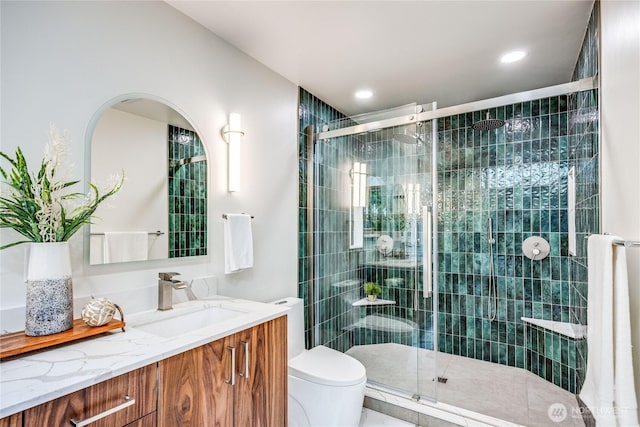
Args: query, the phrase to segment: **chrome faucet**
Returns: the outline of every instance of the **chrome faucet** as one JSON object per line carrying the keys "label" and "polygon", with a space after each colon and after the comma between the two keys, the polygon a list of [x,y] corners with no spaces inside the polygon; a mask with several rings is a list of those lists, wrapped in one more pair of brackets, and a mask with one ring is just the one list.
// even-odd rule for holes
{"label": "chrome faucet", "polygon": [[191,288],[191,283],[173,279],[173,277],[180,274],[176,272],[159,272],[158,293],[158,310],[164,311],[172,309],[172,289],[184,289],[187,293],[188,299],[193,300],[197,299]]}

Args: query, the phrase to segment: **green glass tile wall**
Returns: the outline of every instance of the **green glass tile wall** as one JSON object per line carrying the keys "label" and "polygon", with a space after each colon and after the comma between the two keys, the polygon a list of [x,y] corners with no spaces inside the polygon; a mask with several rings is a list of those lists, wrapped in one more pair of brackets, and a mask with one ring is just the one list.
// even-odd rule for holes
{"label": "green glass tile wall", "polygon": [[[533,372],[573,392],[580,391],[586,364],[586,340],[572,341],[573,356],[563,365],[561,356],[546,358],[542,340],[526,336],[522,316],[586,325],[587,272],[585,236],[599,230],[598,147],[598,92],[594,90],[565,96],[549,98],[444,118],[439,122],[439,222],[439,347],[441,351],[529,369]],[[596,2],[574,75],[576,79],[597,75],[597,6]],[[576,221],[578,256],[569,258],[567,248],[567,171],[572,166],[576,166]],[[488,218],[493,218],[496,243],[494,249],[498,294],[497,318],[491,323],[488,319]],[[521,246],[523,240],[530,235],[541,235],[551,244],[551,255],[543,261],[532,261],[522,255]],[[485,116],[488,111],[492,117],[507,120],[504,128],[488,132],[475,132],[469,125]]]}
{"label": "green glass tile wall", "polygon": [[[447,352],[513,366],[525,368],[524,327],[521,316],[567,322],[569,318],[570,294],[567,243],[568,118],[570,113],[566,95],[527,102],[445,118],[439,122],[439,174],[440,215],[438,220],[440,288],[439,300],[440,350]],[[493,219],[495,276],[497,280],[497,316],[493,322],[488,319],[489,238],[488,233],[488,219]],[[528,236],[541,236],[550,242],[551,250],[549,257],[533,262],[522,254],[522,243]],[[488,111],[493,118],[506,120],[505,127],[492,131],[474,131],[470,124],[485,117]]]}
{"label": "green glass tile wall", "polygon": [[[582,325],[587,325],[587,276],[586,235],[600,232],[599,221],[599,124],[598,91],[594,90],[571,95],[569,99],[572,110],[576,112],[570,119],[570,162],[576,172],[576,215],[577,255],[570,260],[571,278],[571,291],[572,309],[570,315],[570,322]],[[598,56],[599,46],[598,29],[599,2],[595,2],[579,56],[573,75],[573,81],[598,75]],[[576,393],[580,390],[584,381],[587,355],[587,340],[578,340],[576,344]]]}
{"label": "green glass tile wall", "polygon": [[204,148],[196,132],[169,125],[168,132],[169,182],[168,186],[169,196],[169,258],[191,256],[206,255],[207,251],[207,162],[205,161],[187,164],[177,168],[174,166],[179,160],[206,154]]}
{"label": "green glass tile wall", "polygon": [[574,393],[580,391],[576,387],[577,371],[586,369],[577,356],[577,343],[583,340],[576,340],[549,330],[527,323],[526,328],[527,362],[527,367],[531,372],[564,389]]}
{"label": "green glass tile wall", "polygon": [[[346,304],[346,294],[354,288],[347,286],[339,286],[348,284],[350,280],[356,280],[353,286],[357,286],[358,273],[357,268],[358,251],[349,249],[348,209],[340,201],[349,196],[344,184],[348,180],[352,162],[352,156],[349,141],[335,141],[329,145],[323,142],[316,143],[314,162],[315,177],[308,173],[305,129],[311,125],[317,133],[324,124],[345,118],[346,116],[303,89],[299,87],[299,258],[298,279],[299,297],[304,299],[306,316],[305,320],[306,342],[307,347],[313,346],[310,339],[313,323],[309,316],[309,304],[313,304],[318,322],[316,339],[319,343],[344,352],[351,346],[348,335],[343,329],[352,319],[356,311],[350,304]],[[315,285],[319,298],[313,302],[313,295],[309,295],[309,279],[314,272],[309,271],[309,257],[314,255],[307,252],[307,241],[310,234],[316,232]],[[307,210],[314,208],[315,226],[307,223]],[[315,200],[310,205],[307,190],[315,182],[314,192]]]}
{"label": "green glass tile wall", "polygon": [[351,175],[354,159],[352,144],[354,137],[349,136],[318,142],[316,146],[314,166],[315,170],[315,193],[314,205],[316,249],[315,266],[315,283],[317,296],[316,313],[317,331],[319,343],[343,352],[353,346],[348,328],[355,320],[357,309],[351,305],[360,291],[361,285],[359,278],[359,260],[362,249],[350,249],[350,220]]}

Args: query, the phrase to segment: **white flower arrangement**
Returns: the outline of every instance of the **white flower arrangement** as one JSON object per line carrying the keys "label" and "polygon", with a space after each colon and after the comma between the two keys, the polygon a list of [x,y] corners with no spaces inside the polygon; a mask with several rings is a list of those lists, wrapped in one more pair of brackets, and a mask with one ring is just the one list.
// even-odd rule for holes
{"label": "white flower arrangement", "polygon": [[77,192],[64,193],[66,189],[80,182],[67,178],[72,168],[68,161],[67,147],[70,139],[68,131],[59,132],[52,124],[49,131],[49,142],[45,150],[45,154],[37,173],[30,173],[24,156],[19,146],[16,150],[14,158],[0,151],[0,156],[9,162],[13,168],[8,171],[0,167],[0,173],[3,179],[0,195],[0,228],[11,228],[28,239],[0,246],[0,250],[23,243],[32,242],[59,242],[66,241],[85,224],[90,224],[94,213],[100,203],[120,190],[124,181],[124,174],[119,175],[111,186],[102,192],[91,182],[89,194]]}

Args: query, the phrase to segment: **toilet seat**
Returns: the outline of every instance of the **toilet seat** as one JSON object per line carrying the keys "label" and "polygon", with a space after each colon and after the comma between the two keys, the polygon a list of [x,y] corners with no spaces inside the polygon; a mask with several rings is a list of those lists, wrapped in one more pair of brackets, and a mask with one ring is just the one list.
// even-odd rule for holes
{"label": "toilet seat", "polygon": [[352,386],[366,381],[366,371],[363,365],[358,361],[352,357],[324,346],[317,346],[310,350],[303,352],[289,361],[289,375],[315,383],[330,386]]}

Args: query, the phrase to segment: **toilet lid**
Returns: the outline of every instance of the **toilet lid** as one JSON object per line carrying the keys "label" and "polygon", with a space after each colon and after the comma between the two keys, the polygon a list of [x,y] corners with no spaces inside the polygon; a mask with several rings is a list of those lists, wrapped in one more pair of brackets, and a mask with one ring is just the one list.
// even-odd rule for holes
{"label": "toilet lid", "polygon": [[289,361],[289,374],[296,377],[320,384],[336,386],[346,386],[358,384],[366,380],[366,371],[363,365],[357,360],[350,356],[324,346],[318,346],[310,350],[304,352]]}

